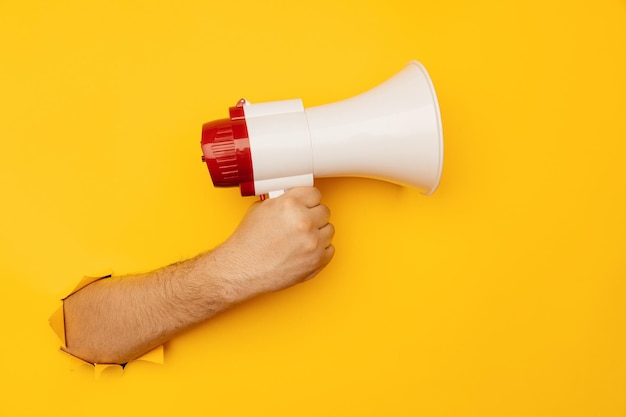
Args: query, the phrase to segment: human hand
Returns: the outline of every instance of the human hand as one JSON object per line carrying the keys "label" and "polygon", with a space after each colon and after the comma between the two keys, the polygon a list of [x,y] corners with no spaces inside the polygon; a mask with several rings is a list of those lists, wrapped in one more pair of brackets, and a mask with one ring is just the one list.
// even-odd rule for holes
{"label": "human hand", "polygon": [[213,251],[213,256],[220,269],[226,272],[226,279],[230,290],[241,300],[262,293],[280,290],[307,280],[318,274],[331,260],[335,251],[332,241],[334,234],[334,227],[329,221],[330,212],[327,206],[321,204],[321,192],[313,187],[298,187],[290,190],[276,198],[254,203],[238,227],[228,240]]}

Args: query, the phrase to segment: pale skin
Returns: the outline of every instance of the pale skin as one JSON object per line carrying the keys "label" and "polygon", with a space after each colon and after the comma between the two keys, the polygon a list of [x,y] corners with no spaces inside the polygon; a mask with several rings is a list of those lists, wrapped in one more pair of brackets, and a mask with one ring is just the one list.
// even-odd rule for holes
{"label": "pale skin", "polygon": [[329,222],[330,211],[321,201],[321,193],[314,187],[302,187],[290,190],[278,198],[254,203],[233,234],[221,246],[194,258],[147,273],[102,279],[87,286],[64,300],[67,352],[91,363],[125,363],[162,344],[182,332],[245,300],[264,293],[278,291],[308,280],[318,274],[331,260],[335,251],[332,242],[335,227]]}

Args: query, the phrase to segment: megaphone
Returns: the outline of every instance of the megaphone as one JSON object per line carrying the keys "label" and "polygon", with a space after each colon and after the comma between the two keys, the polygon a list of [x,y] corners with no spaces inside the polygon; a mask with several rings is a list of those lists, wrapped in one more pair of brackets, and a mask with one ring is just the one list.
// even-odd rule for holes
{"label": "megaphone", "polygon": [[425,195],[431,195],[438,186],[443,166],[443,138],[441,118],[435,90],[427,71],[421,63],[412,60],[404,69],[383,83],[364,93],[342,101],[305,109],[301,99],[287,100],[253,104],[243,99],[229,109],[229,118],[204,123],[202,130],[202,159],[207,165],[215,187],[240,187],[241,196],[261,195],[278,196],[283,190],[299,186],[312,186],[315,177],[360,177],[373,178],[416,188]]}

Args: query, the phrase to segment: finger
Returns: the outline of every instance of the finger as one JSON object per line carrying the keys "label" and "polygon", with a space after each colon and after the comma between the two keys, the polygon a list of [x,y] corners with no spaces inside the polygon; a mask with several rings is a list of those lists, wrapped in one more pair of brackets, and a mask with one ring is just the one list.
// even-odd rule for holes
{"label": "finger", "polygon": [[334,226],[330,223],[329,223],[324,226],[325,227],[320,228],[320,236],[319,240],[320,244],[320,247],[327,248],[331,246],[331,243],[333,238],[335,234],[335,230]]}
{"label": "finger", "polygon": [[331,244],[325,249],[325,253],[326,264],[327,264],[331,261],[334,256],[335,252],[335,246]]}
{"label": "finger", "polygon": [[317,269],[307,276],[304,277],[301,281],[301,282],[305,282],[311,279],[321,272],[321,270],[325,267],[323,266]]}
{"label": "finger", "polygon": [[333,245],[330,246],[324,250],[324,258],[321,266],[308,275],[303,278],[301,282],[303,282],[307,281],[311,279],[320,273],[328,264],[332,259],[334,255],[335,251],[335,249]]}
{"label": "finger", "polygon": [[293,198],[295,198],[299,201],[303,203],[306,207],[311,208],[315,207],[320,204],[321,200],[321,192],[317,188],[313,187],[296,187],[286,192]]}
{"label": "finger", "polygon": [[313,225],[318,228],[322,228],[329,223],[330,215],[330,210],[327,206],[320,204],[310,209],[309,213],[313,222]]}

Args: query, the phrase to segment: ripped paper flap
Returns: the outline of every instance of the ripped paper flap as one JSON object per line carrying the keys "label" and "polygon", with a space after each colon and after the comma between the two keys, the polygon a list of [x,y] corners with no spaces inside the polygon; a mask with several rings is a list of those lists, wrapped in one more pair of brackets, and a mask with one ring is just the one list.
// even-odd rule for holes
{"label": "ripped paper flap", "polygon": [[[49,317],[49,324],[60,340],[62,345],[62,352],[67,348],[65,330],[65,322],[63,304]],[[164,361],[164,350],[162,344],[134,360],[139,360],[163,365]],[[85,276],[71,293],[62,299],[63,300],[85,287],[99,280],[108,278],[112,276],[112,272],[108,271],[107,273],[96,276]],[[76,357],[68,353],[68,355],[83,363],[93,365],[95,369],[96,377],[100,374],[107,368],[111,366],[121,366],[116,364],[93,364]]]}

